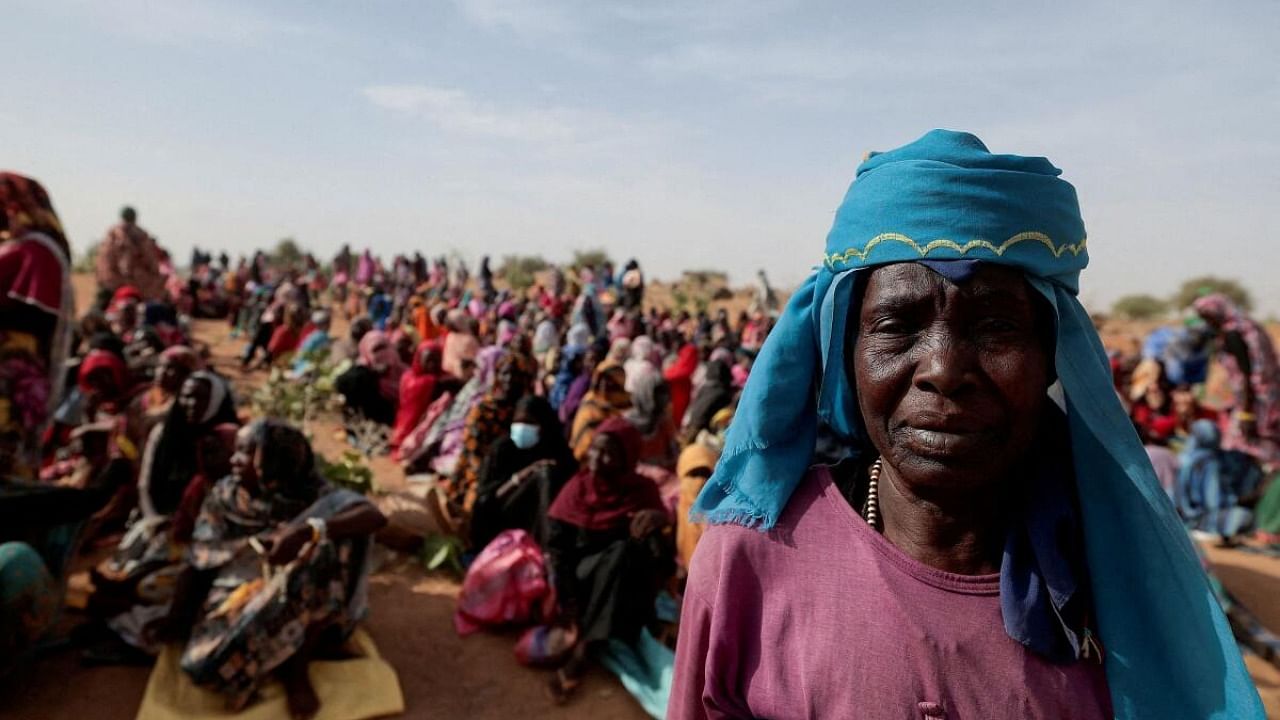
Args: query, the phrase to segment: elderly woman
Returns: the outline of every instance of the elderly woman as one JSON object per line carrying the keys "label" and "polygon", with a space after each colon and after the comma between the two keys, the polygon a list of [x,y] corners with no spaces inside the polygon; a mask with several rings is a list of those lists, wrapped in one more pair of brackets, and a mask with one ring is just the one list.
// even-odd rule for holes
{"label": "elderly woman", "polygon": [[237,436],[231,474],[216,484],[204,501],[169,617],[157,629],[163,637],[178,638],[190,631],[180,664],[196,683],[221,692],[233,710],[245,707],[268,676],[277,675],[285,685],[290,714],[295,718],[311,718],[320,707],[306,668],[313,654],[340,645],[367,612],[366,591],[369,541],[386,520],[365,498],[351,491],[330,489],[318,475],[313,452],[304,435],[294,427],[268,419],[244,427]]}
{"label": "elderly woman", "polygon": [[[935,130],[916,142],[865,161],[835,218],[823,263],[792,298],[745,389],[715,473],[692,510],[712,524],[697,547],[685,597],[669,717],[1056,718],[1262,718],[1263,710],[1223,616],[1176,516],[1116,398],[1101,345],[1077,297],[1079,273],[1088,259],[1075,191],[1045,158],[994,155],[973,135]],[[819,430],[840,442],[847,460],[833,467],[810,467]]]}

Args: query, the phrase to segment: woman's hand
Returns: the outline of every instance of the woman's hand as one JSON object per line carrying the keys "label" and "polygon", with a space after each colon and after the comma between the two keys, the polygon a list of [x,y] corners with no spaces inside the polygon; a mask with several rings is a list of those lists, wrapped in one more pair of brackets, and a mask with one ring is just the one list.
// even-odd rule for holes
{"label": "woman's hand", "polygon": [[653,509],[647,509],[636,513],[631,517],[630,532],[633,539],[643,539],[667,524],[667,517],[664,511]]}
{"label": "woman's hand", "polygon": [[289,525],[276,534],[272,541],[267,557],[270,563],[277,566],[286,564],[294,560],[307,542],[312,538],[313,530],[309,525]]}
{"label": "woman's hand", "polygon": [[516,473],[494,493],[499,498],[504,497],[533,478],[537,474],[553,464],[555,461],[548,459],[542,459],[534,462]]}

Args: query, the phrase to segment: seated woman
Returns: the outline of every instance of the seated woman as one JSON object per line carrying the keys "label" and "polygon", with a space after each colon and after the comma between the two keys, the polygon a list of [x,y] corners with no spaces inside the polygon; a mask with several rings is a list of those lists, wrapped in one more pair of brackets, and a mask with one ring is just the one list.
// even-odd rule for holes
{"label": "seated woman", "polygon": [[566,480],[576,472],[578,465],[569,449],[560,423],[549,403],[541,397],[526,395],[516,405],[508,433],[492,444],[481,465],[470,525],[470,540],[473,550],[480,551],[501,531],[516,528],[526,530],[543,546],[549,538],[547,511]]}
{"label": "seated woman", "polygon": [[[715,472],[695,502],[693,513],[711,523],[698,544],[684,597],[668,719],[747,717],[976,718],[1007,720],[1034,718],[1263,718],[1264,712],[1221,608],[1117,398],[1099,338],[1076,295],[1088,255],[1075,190],[1045,158],[993,154],[973,135],[937,130],[902,148],[868,156],[837,211],[821,263],[792,297],[745,388]],[[820,431],[837,439],[848,460],[832,468],[812,462]]]}
{"label": "seated woman", "polygon": [[549,690],[556,702],[566,702],[584,674],[588,652],[611,638],[633,645],[653,615],[655,596],[674,570],[671,522],[653,482],[635,473],[641,442],[640,433],[625,419],[614,417],[602,423],[594,434],[584,467],[568,481],[550,508],[550,538],[545,548],[560,608],[559,624],[570,628],[577,641],[567,663],[550,679]]}
{"label": "seated woman", "polygon": [[1190,530],[1218,538],[1224,548],[1237,544],[1237,536],[1252,523],[1252,512],[1242,505],[1250,505],[1262,481],[1262,472],[1252,457],[1241,451],[1224,450],[1221,446],[1221,431],[1212,420],[1198,420],[1192,424],[1192,433],[1180,459],[1180,470],[1177,477],[1175,500],[1178,510]]}
{"label": "seated woman", "polygon": [[445,377],[442,370],[442,344],[434,341],[426,341],[420,344],[414,356],[410,369],[403,374],[400,381],[397,412],[390,444],[392,451],[398,454],[400,446],[418,424],[429,407],[445,389]]}
{"label": "seated woman", "polygon": [[197,371],[186,380],[165,419],[152,430],[144,449],[137,482],[139,510],[113,556],[99,565],[94,572],[95,598],[117,610],[122,602],[129,606],[137,602],[134,592],[139,581],[159,568],[170,564],[170,547],[189,541],[194,522],[208,488],[228,473],[234,433],[239,424],[230,387],[224,379],[208,371]]}
{"label": "seated woman", "polygon": [[722,360],[711,360],[705,365],[706,370],[704,380],[695,393],[684,418],[682,428],[682,437],[687,441],[692,441],[701,432],[708,429],[711,420],[718,412],[732,404],[736,393],[732,379],[731,370]]}
{"label": "seated woman", "polygon": [[387,334],[379,330],[373,330],[363,336],[359,344],[359,358],[354,365],[335,380],[335,388],[344,398],[344,415],[350,429],[351,423],[366,420],[383,425],[390,426],[394,424],[398,399],[399,382],[402,369],[399,360]]}
{"label": "seated woman", "polygon": [[652,467],[669,473],[675,468],[678,451],[676,429],[670,413],[670,392],[660,372],[655,369],[645,369],[627,380],[632,383],[631,396],[631,408],[624,413],[624,417],[640,432],[642,441],[638,464]]}
{"label": "seated woman", "polygon": [[139,433],[142,424],[137,415],[136,397],[145,387],[134,382],[123,359],[110,350],[92,350],[81,363],[78,372],[78,386],[84,397],[84,418],[88,423],[105,430],[108,436],[106,459],[113,465],[128,467],[126,472],[113,471],[102,475],[116,480],[112,487],[102,489],[111,494],[111,498],[89,523],[85,533],[87,539],[93,539],[105,531],[121,528],[137,502],[136,487],[132,481],[136,476],[143,440]]}
{"label": "seated woman", "polygon": [[1178,422],[1170,392],[1170,388],[1162,373],[1144,383],[1141,389],[1141,393],[1134,397],[1130,412],[1130,416],[1134,424],[1151,436],[1167,436],[1172,434]]}
{"label": "seated woman", "polygon": [[516,404],[523,397],[531,393],[536,368],[533,359],[518,346],[502,354],[495,367],[493,383],[481,400],[472,407],[466,418],[462,449],[453,473],[449,495],[453,506],[464,514],[468,514],[474,505],[481,466],[491,446],[508,433]]}
{"label": "seated woman", "polygon": [[442,478],[452,478],[463,450],[467,419],[473,407],[483,400],[493,383],[496,365],[504,351],[497,347],[489,347],[480,352],[471,362],[464,362],[459,366],[464,374],[465,384],[455,393],[445,393],[434,402],[401,447],[401,457],[407,473],[433,473]]}
{"label": "seated woman", "polygon": [[301,305],[291,304],[286,306],[283,311],[283,320],[273,331],[267,345],[264,366],[280,366],[289,362],[300,346],[302,341],[302,333],[307,315]]}
{"label": "seated woman", "polygon": [[285,684],[289,710],[294,718],[312,718],[320,705],[308,678],[307,665],[315,653],[341,645],[367,612],[366,589],[370,538],[386,520],[361,494],[329,488],[318,475],[313,452],[305,436],[293,426],[266,419],[240,429],[230,475],[216,484],[204,501],[169,616],[154,630],[164,637],[179,639],[190,629],[180,664],[196,683],[224,694],[231,709],[245,708],[263,682],[274,674]]}
{"label": "seated woman", "polygon": [[592,376],[589,387],[573,417],[570,438],[570,444],[575,456],[580,462],[584,461],[598,427],[607,420],[620,415],[631,406],[631,399],[625,388],[625,370],[621,365],[606,361],[597,366]]}
{"label": "seated woman", "polygon": [[177,345],[168,348],[161,352],[156,367],[152,384],[149,390],[139,396],[135,401],[138,406],[135,412],[142,422],[140,437],[147,437],[153,428],[165,418],[187,377],[203,367],[203,362],[198,354],[187,345]]}

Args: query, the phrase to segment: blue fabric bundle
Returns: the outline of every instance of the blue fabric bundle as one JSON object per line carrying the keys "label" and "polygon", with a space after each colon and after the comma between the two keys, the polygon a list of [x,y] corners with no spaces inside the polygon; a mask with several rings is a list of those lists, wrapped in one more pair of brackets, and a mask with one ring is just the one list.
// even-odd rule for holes
{"label": "blue fabric bundle", "polygon": [[978,260],[1020,268],[1057,313],[1056,369],[1063,393],[1085,539],[1085,553],[1115,713],[1118,718],[1263,718],[1263,709],[1228,627],[1189,542],[1113,389],[1108,362],[1092,322],[1077,299],[1079,273],[1088,263],[1085,233],[1074,189],[1047,159],[993,154],[972,134],[936,130],[899,149],[871,156],[861,166],[836,215],[821,264],[792,298],[761,351],[743,393],[718,466],[694,506],[693,514],[710,522],[772,528],[812,461],[819,420],[850,447],[863,447],[856,396],[843,368],[846,327],[859,271],[895,262]]}

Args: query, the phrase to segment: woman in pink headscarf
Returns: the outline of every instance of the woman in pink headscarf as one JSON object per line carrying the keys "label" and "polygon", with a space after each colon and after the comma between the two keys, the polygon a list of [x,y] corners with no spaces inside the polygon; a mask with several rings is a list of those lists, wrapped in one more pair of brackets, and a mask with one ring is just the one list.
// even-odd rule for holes
{"label": "woman in pink headscarf", "polygon": [[399,394],[399,384],[403,367],[389,337],[384,331],[373,330],[363,336],[359,343],[357,363],[337,378],[334,388],[344,397],[346,414],[360,417],[389,426],[394,424]]}

